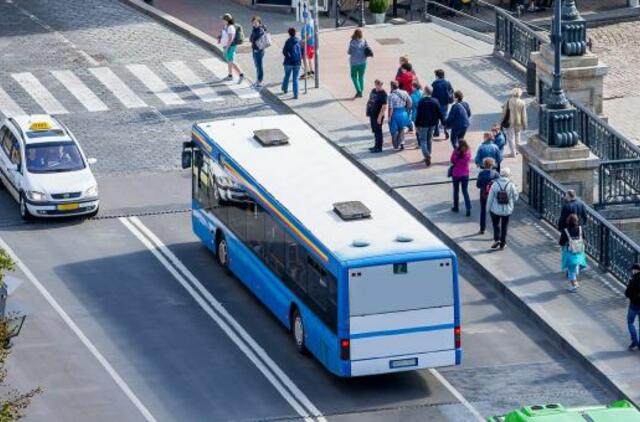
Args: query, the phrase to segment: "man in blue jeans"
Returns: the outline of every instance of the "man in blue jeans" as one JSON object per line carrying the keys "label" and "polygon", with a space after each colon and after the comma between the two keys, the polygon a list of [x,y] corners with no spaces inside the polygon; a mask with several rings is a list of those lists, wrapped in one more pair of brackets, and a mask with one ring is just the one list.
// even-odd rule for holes
{"label": "man in blue jeans", "polygon": [[432,89],[428,86],[424,86],[424,93],[417,106],[415,123],[416,129],[416,135],[422,151],[426,166],[429,167],[431,164],[432,140],[436,129],[443,118],[440,104],[438,100],[432,96]]}
{"label": "man in blue jeans", "polygon": [[295,28],[289,28],[288,32],[289,36],[283,48],[282,53],[284,57],[284,61],[283,64],[285,69],[285,73],[282,85],[282,92],[286,94],[288,91],[289,80],[292,76],[293,94],[293,99],[298,99],[298,78],[302,60],[302,50],[299,38],[296,37],[296,32]]}
{"label": "man in blue jeans", "polygon": [[631,268],[632,276],[625,291],[625,295],[629,300],[629,304],[627,316],[627,323],[631,339],[631,343],[628,348],[630,350],[638,349],[640,345],[638,337],[638,333],[635,327],[635,322],[636,318],[640,318],[640,263],[635,263]]}

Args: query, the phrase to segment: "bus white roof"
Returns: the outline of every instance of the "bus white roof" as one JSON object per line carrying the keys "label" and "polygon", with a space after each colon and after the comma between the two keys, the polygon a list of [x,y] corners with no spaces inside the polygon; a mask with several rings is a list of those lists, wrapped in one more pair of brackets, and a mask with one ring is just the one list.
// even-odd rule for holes
{"label": "bus white roof", "polygon": [[[356,167],[330,145],[300,118],[294,114],[203,122],[197,125],[204,132],[296,218],[340,260],[349,260],[372,256],[448,249],[445,245]],[[361,201],[371,212],[371,218],[353,221],[344,221],[333,212],[333,204],[344,201]],[[275,128],[282,130],[289,138],[289,144],[284,146],[262,147],[253,137],[254,130]],[[397,235],[407,235],[414,239],[410,242],[396,242]],[[370,246],[356,247],[352,245],[355,240],[366,240]]]}

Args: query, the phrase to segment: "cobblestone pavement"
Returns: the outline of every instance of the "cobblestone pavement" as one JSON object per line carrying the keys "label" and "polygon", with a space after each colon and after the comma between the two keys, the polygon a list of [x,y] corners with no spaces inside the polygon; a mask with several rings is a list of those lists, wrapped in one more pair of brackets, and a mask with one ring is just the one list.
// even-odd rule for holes
{"label": "cobblestone pavement", "polygon": [[605,99],[605,114],[609,116],[610,123],[624,134],[640,142],[640,129],[636,123],[637,119],[640,114],[640,74],[638,70],[640,66],[640,22],[628,22],[589,29],[589,35],[593,40],[593,51],[600,56],[601,60],[609,66],[609,72],[605,79],[604,95]]}
{"label": "cobblestone pavement", "polygon": [[88,0],[84,1],[60,0],[52,8],[50,2],[32,0],[17,2],[0,2],[0,114],[40,113],[55,114],[76,134],[88,155],[99,159],[95,169],[98,175],[162,171],[178,168],[181,142],[189,138],[189,130],[193,122],[198,120],[229,117],[241,108],[246,115],[274,113],[274,109],[246,84],[225,84],[220,81],[226,74],[226,66],[209,52],[117,1]]}

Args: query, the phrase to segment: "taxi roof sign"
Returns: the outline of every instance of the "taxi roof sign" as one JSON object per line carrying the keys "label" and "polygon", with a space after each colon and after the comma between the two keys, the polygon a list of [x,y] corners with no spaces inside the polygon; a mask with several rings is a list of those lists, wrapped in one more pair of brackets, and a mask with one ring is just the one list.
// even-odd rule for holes
{"label": "taxi roof sign", "polygon": [[30,124],[29,129],[32,131],[42,131],[49,130],[53,128],[51,123],[46,121],[37,121]]}

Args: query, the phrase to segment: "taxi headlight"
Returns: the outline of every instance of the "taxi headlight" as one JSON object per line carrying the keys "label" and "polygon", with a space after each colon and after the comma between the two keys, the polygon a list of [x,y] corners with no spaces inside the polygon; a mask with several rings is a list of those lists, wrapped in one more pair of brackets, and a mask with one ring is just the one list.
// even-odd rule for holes
{"label": "taxi headlight", "polygon": [[29,200],[33,202],[45,202],[47,199],[45,194],[41,192],[35,191],[28,191],[27,190],[26,195]]}
{"label": "taxi headlight", "polygon": [[98,195],[98,189],[97,185],[94,185],[90,187],[84,192],[84,196],[87,197],[97,197]]}

